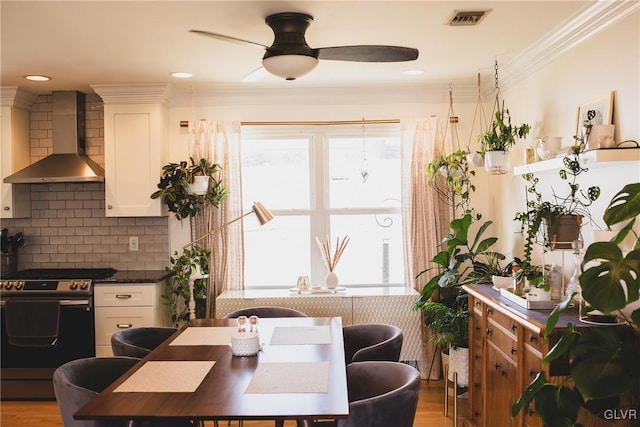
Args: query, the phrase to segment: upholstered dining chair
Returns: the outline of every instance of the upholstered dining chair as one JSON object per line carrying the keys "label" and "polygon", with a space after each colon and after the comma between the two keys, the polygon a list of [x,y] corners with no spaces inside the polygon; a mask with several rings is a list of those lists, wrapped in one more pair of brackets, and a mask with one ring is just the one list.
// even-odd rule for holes
{"label": "upholstered dining chair", "polygon": [[317,422],[306,421],[304,425],[318,427],[322,426],[345,427],[412,427],[414,420],[418,402],[420,389],[420,374],[416,369],[406,364],[395,362],[375,361],[367,362],[350,363],[347,367],[347,379],[349,406],[349,414],[347,418],[333,421]]}
{"label": "upholstered dining chair", "polygon": [[142,422],[128,420],[119,422],[113,421],[106,422],[89,420],[74,420],[73,414],[141,360],[137,358],[127,357],[91,357],[71,361],[62,365],[55,370],[53,376],[53,386],[64,427],[167,427],[171,426],[182,427],[198,425],[188,420],[180,421],[169,421],[157,420],[152,422],[140,421]]}
{"label": "upholstered dining chair", "polygon": [[229,313],[224,316],[224,318],[235,318],[241,316],[246,316],[248,317],[252,315],[265,318],[286,317],[309,317],[304,313],[297,310],[285,307],[269,306],[262,307],[257,307],[240,309]]}
{"label": "upholstered dining chair", "polygon": [[111,336],[111,343],[112,351],[114,356],[123,356],[139,358],[143,358],[159,345],[176,332],[178,328],[166,327],[139,327],[119,330]]}
{"label": "upholstered dining chair", "polygon": [[370,361],[383,361],[398,362],[403,342],[403,334],[401,329],[393,325],[385,324],[359,324],[343,326],[343,334],[346,365],[353,362]]}

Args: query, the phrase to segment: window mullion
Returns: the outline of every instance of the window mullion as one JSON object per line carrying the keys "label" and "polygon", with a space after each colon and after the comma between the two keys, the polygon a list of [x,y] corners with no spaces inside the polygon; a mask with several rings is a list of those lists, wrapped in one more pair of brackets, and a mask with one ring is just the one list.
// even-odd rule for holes
{"label": "window mullion", "polygon": [[315,132],[311,145],[311,165],[312,187],[311,191],[312,197],[312,212],[310,220],[310,241],[312,242],[310,254],[311,256],[311,281],[315,284],[322,284],[326,269],[323,263],[321,254],[315,242],[316,236],[324,236],[330,234],[328,211],[328,189],[327,185],[329,172],[328,157],[328,148],[326,135],[321,132]]}

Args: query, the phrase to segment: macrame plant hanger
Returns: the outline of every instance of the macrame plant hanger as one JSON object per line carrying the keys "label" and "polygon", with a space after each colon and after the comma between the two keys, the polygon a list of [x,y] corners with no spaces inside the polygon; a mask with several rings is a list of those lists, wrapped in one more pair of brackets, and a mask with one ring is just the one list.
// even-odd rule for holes
{"label": "macrame plant hanger", "polygon": [[453,84],[449,84],[449,106],[447,124],[443,137],[443,149],[446,144],[446,137],[448,128],[451,127],[452,148],[454,152],[455,151],[460,150],[460,146],[457,128],[457,124],[459,120],[458,116],[455,115],[453,106],[452,85]]}
{"label": "macrame plant hanger", "polygon": [[474,152],[471,151],[471,141],[474,134],[473,132],[475,125],[477,119],[479,123],[479,133],[477,138],[480,138],[488,127],[488,121],[484,109],[484,103],[482,102],[481,87],[481,76],[479,72],[477,75],[477,85],[478,89],[477,100],[473,120],[471,126],[468,143],[466,148],[467,156],[467,161],[470,166],[479,167],[484,165],[483,159],[480,153],[476,151]]}

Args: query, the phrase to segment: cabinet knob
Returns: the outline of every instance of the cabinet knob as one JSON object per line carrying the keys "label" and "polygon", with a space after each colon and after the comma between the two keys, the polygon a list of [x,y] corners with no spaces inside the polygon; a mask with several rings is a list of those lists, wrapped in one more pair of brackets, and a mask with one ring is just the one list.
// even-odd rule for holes
{"label": "cabinet knob", "polygon": [[495,369],[498,370],[502,367],[501,366],[499,362],[498,364],[497,361],[494,365]]}
{"label": "cabinet knob", "polygon": [[482,357],[478,354],[475,354],[474,357],[475,360],[478,360]]}
{"label": "cabinet knob", "polygon": [[492,329],[488,328],[487,327],[486,334],[487,336],[492,335],[492,331],[493,333]]}
{"label": "cabinet knob", "polygon": [[477,332],[481,331],[480,330],[480,327],[479,326],[475,326],[474,330]]}
{"label": "cabinet knob", "polygon": [[474,386],[475,388],[479,388],[480,386],[481,385],[477,382],[474,382]]}
{"label": "cabinet knob", "polygon": [[511,325],[511,329],[512,331],[516,331],[517,329],[517,324],[513,323]]}
{"label": "cabinet knob", "polygon": [[133,296],[130,294],[116,294],[116,299],[129,299]]}
{"label": "cabinet knob", "polygon": [[535,342],[537,341],[537,337],[535,335],[531,334],[529,336],[529,341],[531,342]]}
{"label": "cabinet knob", "polygon": [[530,377],[535,377],[537,374],[537,372],[532,369],[529,369],[529,373],[528,371]]}
{"label": "cabinet knob", "polygon": [[512,346],[510,351],[512,355],[515,354],[516,354],[517,350],[513,347]]}
{"label": "cabinet knob", "polygon": [[107,209],[111,209],[114,207],[112,205],[108,205],[107,208]]}
{"label": "cabinet knob", "polygon": [[480,412],[478,411],[474,411],[474,417],[476,418],[480,417]]}
{"label": "cabinet knob", "polygon": [[501,373],[501,376],[505,377],[507,373],[506,372],[505,370],[501,370],[500,375]]}
{"label": "cabinet knob", "polygon": [[474,305],[477,306],[481,306],[481,302],[479,301],[474,301]]}
{"label": "cabinet knob", "polygon": [[8,206],[4,206],[4,208],[2,208],[6,211],[9,211],[10,209],[10,207]]}
{"label": "cabinet knob", "polygon": [[535,411],[533,409],[529,409],[528,412],[528,416],[532,416],[535,415]]}
{"label": "cabinet knob", "polygon": [[487,308],[486,311],[487,314],[492,314],[493,312],[494,311],[490,308]]}

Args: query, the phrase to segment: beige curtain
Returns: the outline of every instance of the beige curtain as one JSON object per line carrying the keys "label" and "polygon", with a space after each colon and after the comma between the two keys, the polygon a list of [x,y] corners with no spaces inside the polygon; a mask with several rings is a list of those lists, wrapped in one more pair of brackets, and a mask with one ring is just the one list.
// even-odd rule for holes
{"label": "beige curtain", "polygon": [[[401,121],[402,135],[402,181],[403,201],[402,205],[406,281],[408,285],[420,292],[427,280],[426,276],[416,279],[418,273],[431,266],[429,261],[438,251],[438,245],[449,230],[449,224],[452,218],[450,208],[427,183],[426,169],[428,164],[437,156],[441,154],[444,145],[443,138],[452,134],[445,131],[445,124],[434,116],[428,119],[415,119]],[[440,379],[440,358],[435,356],[436,349],[428,336],[428,331],[423,326],[423,356],[419,363],[420,371],[425,379],[431,370],[430,379]]]}
{"label": "beige curtain", "polygon": [[207,293],[207,317],[215,318],[215,300],[220,293],[228,289],[242,289],[244,282],[244,255],[243,222],[237,221],[223,228],[223,226],[242,215],[241,168],[240,145],[241,127],[239,122],[210,122],[202,119],[191,131],[190,150],[196,160],[203,157],[221,165],[223,183],[228,195],[219,208],[205,206],[201,216],[192,219],[191,227],[192,239],[202,236],[211,229],[221,229],[205,241],[204,247],[211,250],[209,269],[210,278]]}

